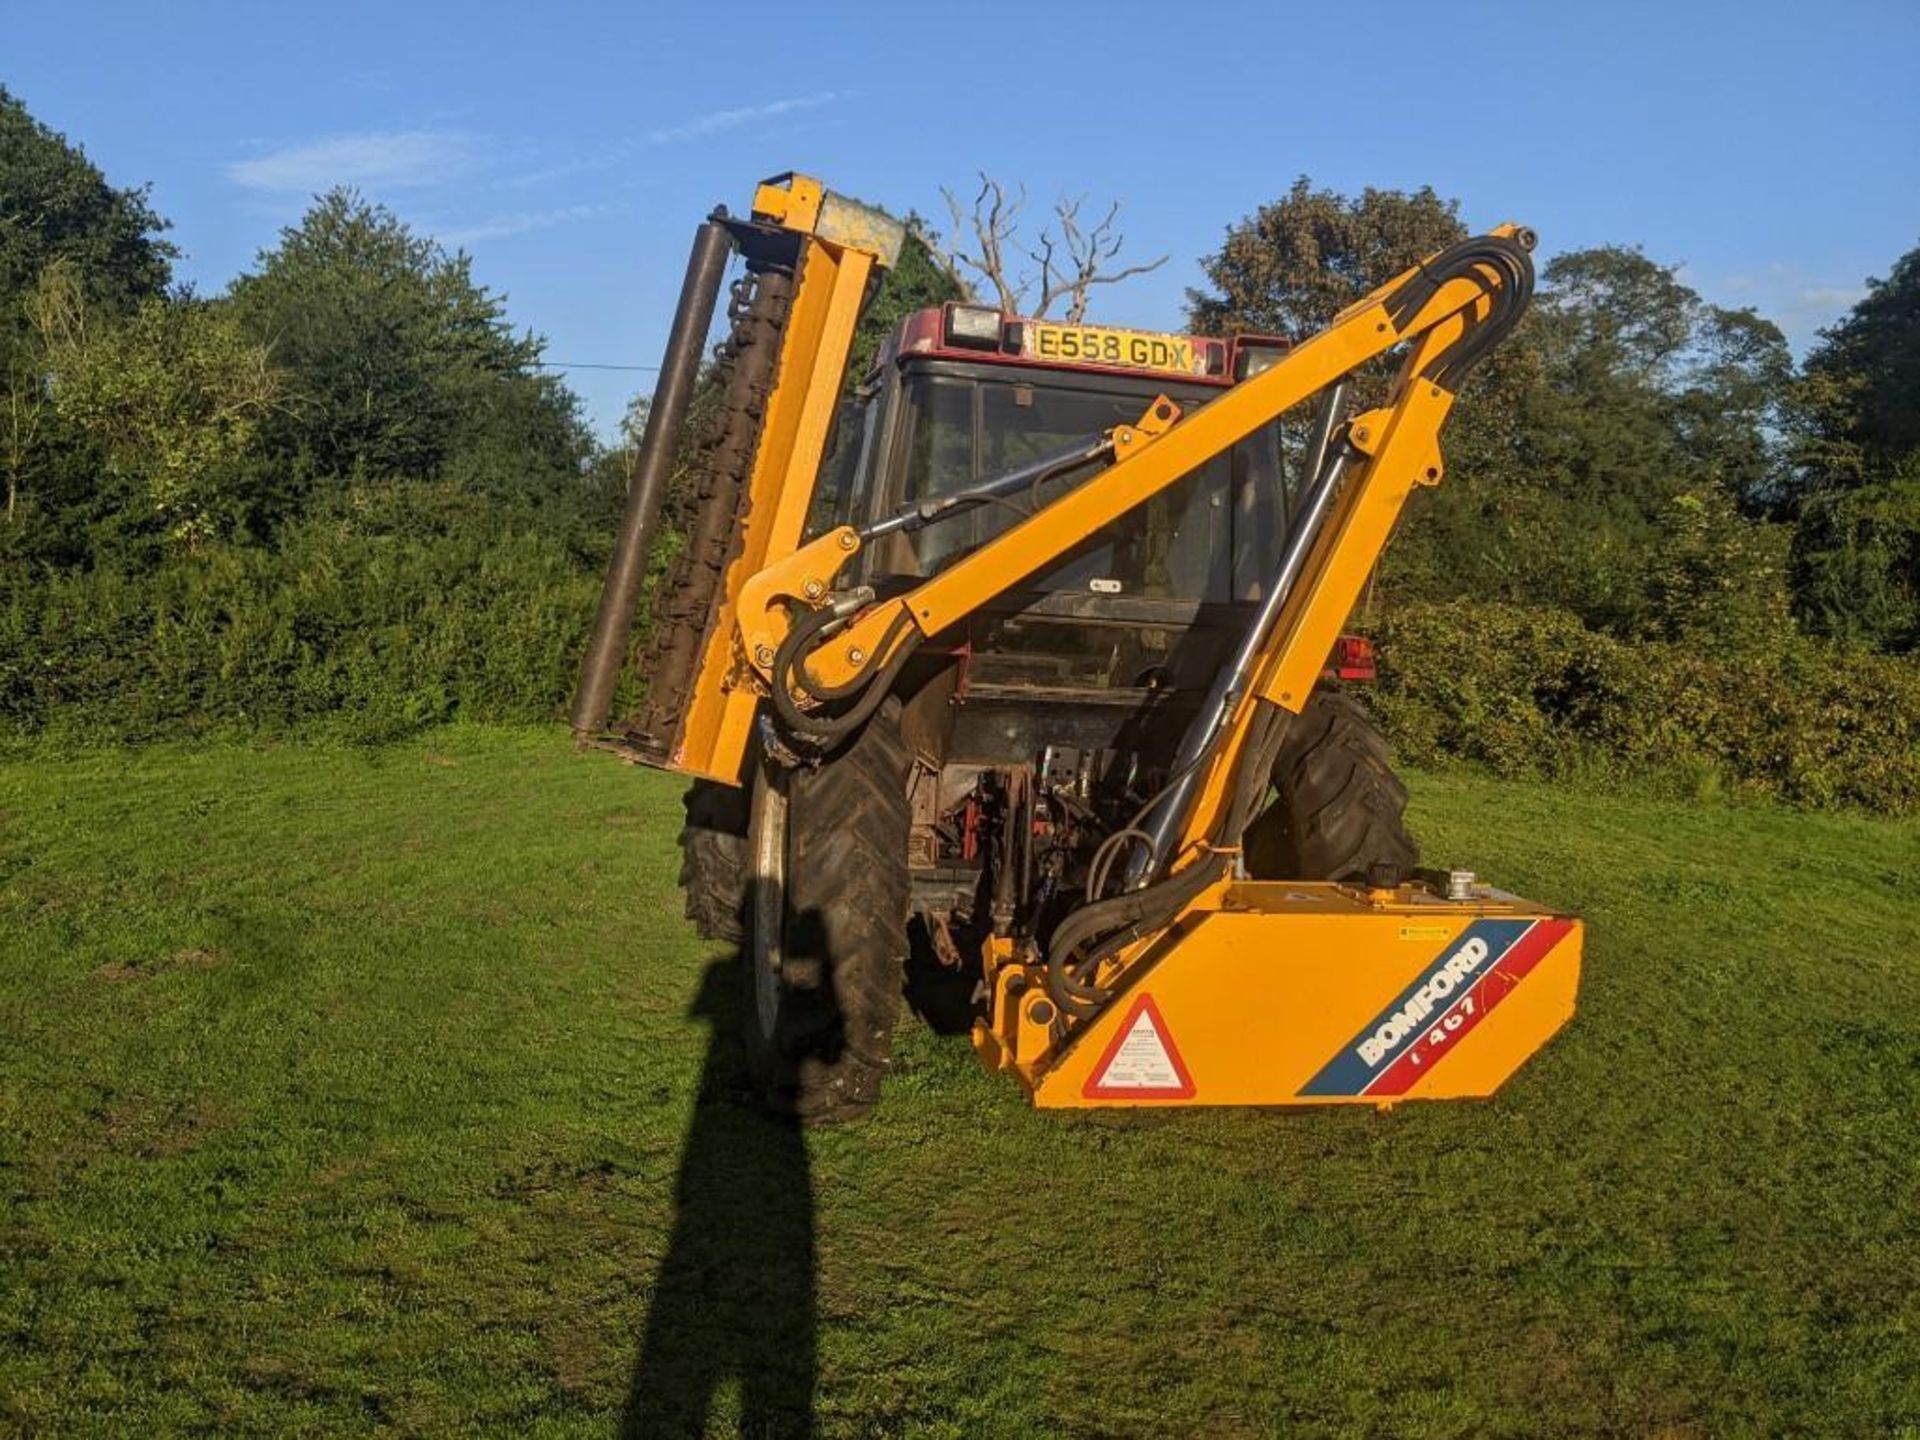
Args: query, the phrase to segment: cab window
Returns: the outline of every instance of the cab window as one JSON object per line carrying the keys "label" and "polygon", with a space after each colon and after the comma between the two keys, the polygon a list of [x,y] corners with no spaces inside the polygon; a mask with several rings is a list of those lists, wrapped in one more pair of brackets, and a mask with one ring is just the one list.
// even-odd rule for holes
{"label": "cab window", "polygon": [[[985,380],[923,375],[909,383],[912,426],[905,483],[906,499],[916,501],[950,494],[1082,439],[1137,419],[1147,400],[1143,396],[1021,382],[1021,377]],[[1223,455],[1077,545],[1056,568],[1020,587],[1222,602],[1233,595],[1229,458]],[[933,574],[1102,469],[1095,464],[922,531],[914,537],[914,556],[921,574]]]}

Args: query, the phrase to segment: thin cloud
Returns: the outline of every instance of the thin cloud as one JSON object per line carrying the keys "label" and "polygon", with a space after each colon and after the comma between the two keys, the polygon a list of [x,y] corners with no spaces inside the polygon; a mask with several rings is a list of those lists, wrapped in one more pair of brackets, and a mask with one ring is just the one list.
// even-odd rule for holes
{"label": "thin cloud", "polygon": [[445,246],[464,246],[476,241],[520,234],[578,222],[623,210],[626,206],[610,203],[575,205],[535,211],[520,211],[494,215],[466,227],[440,231],[435,237]]}
{"label": "thin cloud", "polygon": [[461,131],[411,131],[362,133],[329,137],[227,164],[224,171],[231,182],[251,190],[314,192],[342,184],[394,188],[426,185],[458,177],[475,169],[480,149],[473,137]]}
{"label": "thin cloud", "polygon": [[1836,312],[1848,310],[1865,298],[1868,292],[1866,286],[1811,286],[1800,291],[1793,303],[1795,309],[1803,311],[1831,311]]}
{"label": "thin cloud", "polygon": [[756,121],[813,109],[844,99],[849,92],[827,91],[811,95],[781,99],[762,105],[710,112],[675,125],[656,129],[647,134],[646,139],[651,145],[671,145],[705,137]]}
{"label": "thin cloud", "polygon": [[1759,296],[1775,306],[1796,311],[1849,309],[1867,294],[1867,288],[1860,284],[1838,284],[1808,276],[1800,265],[1775,261],[1757,273],[1743,273],[1727,277],[1720,288],[1731,294]]}
{"label": "thin cloud", "polygon": [[561,179],[612,168],[627,158],[624,154],[610,153],[576,159],[526,173],[505,177],[495,182],[494,188],[501,189],[529,188]]}
{"label": "thin cloud", "polygon": [[493,189],[504,190],[532,188],[563,179],[600,172],[633,163],[637,149],[646,146],[670,146],[702,138],[752,123],[811,111],[852,97],[858,92],[843,89],[780,99],[765,104],[715,111],[674,124],[653,129],[634,139],[621,139],[595,153],[575,156],[551,165],[501,177],[491,183]]}
{"label": "thin cloud", "polygon": [[1759,270],[1732,275],[1713,286],[1699,286],[1711,295],[1717,293],[1738,304],[1751,305],[1760,314],[1778,324],[1796,349],[1804,349],[1816,340],[1820,329],[1840,319],[1868,293],[1864,284],[1834,283],[1831,279],[1808,274],[1802,265],[1785,261],[1768,264]]}
{"label": "thin cloud", "polygon": [[1769,305],[1764,301],[1755,307],[1777,322],[1795,349],[1804,352],[1818,342],[1822,331],[1840,321],[1868,292],[1863,285],[1828,285],[1815,283],[1783,293]]}

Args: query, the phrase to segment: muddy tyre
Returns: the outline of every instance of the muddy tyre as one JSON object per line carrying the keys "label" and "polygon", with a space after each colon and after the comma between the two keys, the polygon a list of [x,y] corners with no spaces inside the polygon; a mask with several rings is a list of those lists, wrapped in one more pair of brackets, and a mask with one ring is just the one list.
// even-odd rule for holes
{"label": "muddy tyre", "polygon": [[1403,876],[1417,863],[1417,849],[1405,823],[1407,788],[1393,772],[1388,745],[1356,699],[1342,692],[1321,690],[1295,722],[1272,771],[1276,797],[1247,830],[1244,841],[1249,872],[1261,878],[1316,880],[1364,880],[1376,864],[1390,864]]}
{"label": "muddy tyre", "polygon": [[685,896],[685,913],[703,938],[737,944],[744,940],[743,908],[747,899],[749,792],[743,788],[697,780],[684,796],[685,819],[680,836],[682,862],[679,880]]}
{"label": "muddy tyre", "polygon": [[872,1108],[890,1063],[893,1030],[901,1007],[910,894],[906,857],[910,819],[906,792],[910,754],[899,733],[898,706],[889,701],[852,743],[817,767],[762,775],[756,783],[748,832],[742,1015],[748,1064],[759,1095],[768,1108],[813,1124],[852,1119]]}

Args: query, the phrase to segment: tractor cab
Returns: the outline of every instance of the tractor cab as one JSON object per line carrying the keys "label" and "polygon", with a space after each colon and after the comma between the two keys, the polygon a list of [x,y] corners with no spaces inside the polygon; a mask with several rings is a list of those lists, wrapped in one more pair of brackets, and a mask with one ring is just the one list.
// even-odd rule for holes
{"label": "tractor cab", "polygon": [[[919,751],[940,765],[913,830],[916,910],[935,917],[972,913],[983,866],[964,835],[969,812],[997,821],[1011,773],[1034,777],[1043,793],[1068,775],[1087,805],[1124,812],[1165,775],[1165,763],[1258,604],[1286,544],[1302,469],[1278,421],[1220,453],[1137,508],[1088,535],[1045,570],[1009,582],[919,663],[925,683],[907,683]],[[861,529],[963,493],[1138,420],[1163,396],[1188,415],[1288,353],[1285,340],[1258,336],[1211,338],[1062,323],[952,302],[908,315],[881,347],[853,397],[843,405],[809,510],[809,537],[846,525]],[[1099,472],[1105,462],[1092,458],[925,526],[879,534],[849,568],[849,579],[897,594],[936,575]]]}
{"label": "tractor cab", "polygon": [[[978,306],[949,304],[912,313],[889,337],[842,418],[815,497],[812,533],[840,524],[861,525],[909,506],[950,496],[1076,441],[1133,423],[1162,394],[1189,412],[1285,353],[1286,342],[1268,337],[1204,338],[1029,319]],[[1277,425],[1216,457],[1128,518],[1091,535],[1059,564],[1011,589],[1006,601],[1017,608],[1048,596],[1099,597],[1116,618],[1190,621],[1199,607],[1252,601],[1281,548],[1292,498]],[[926,578],[1086,479],[1099,466],[1090,463],[935,527],[896,535],[865,558],[869,575]]]}
{"label": "tractor cab", "polygon": [[[1248,620],[1285,545],[1300,488],[1298,445],[1277,421],[1220,454],[1137,509],[1090,534],[1050,568],[1017,579],[974,614],[948,648],[961,659],[950,756],[983,762],[1035,755],[1050,742],[1101,752],[1148,724],[1177,733]],[[839,417],[809,515],[810,537],[844,524],[859,527],[960,493],[1072,444],[1130,424],[1163,395],[1189,414],[1287,354],[1287,341],[1269,336],[1197,337],[1025,318],[982,306],[952,303],[912,313],[890,335]],[[1102,462],[1090,461],[923,529],[896,531],[874,541],[855,562],[854,577],[888,594],[931,577],[1098,472]],[[1341,647],[1353,677],[1370,674],[1362,642]]]}

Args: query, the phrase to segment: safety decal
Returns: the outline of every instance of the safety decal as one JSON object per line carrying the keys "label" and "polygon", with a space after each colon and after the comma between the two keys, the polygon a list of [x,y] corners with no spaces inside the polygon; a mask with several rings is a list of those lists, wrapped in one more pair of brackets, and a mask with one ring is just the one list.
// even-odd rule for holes
{"label": "safety decal", "polygon": [[1530,973],[1574,927],[1570,919],[1484,919],[1473,923],[1297,1093],[1305,1096],[1395,1096],[1405,1094]]}
{"label": "safety decal", "polygon": [[1083,1099],[1191,1099],[1196,1088],[1162,1015],[1150,995],[1142,994],[1120,1024],[1111,1043],[1091,1072],[1083,1091]]}

